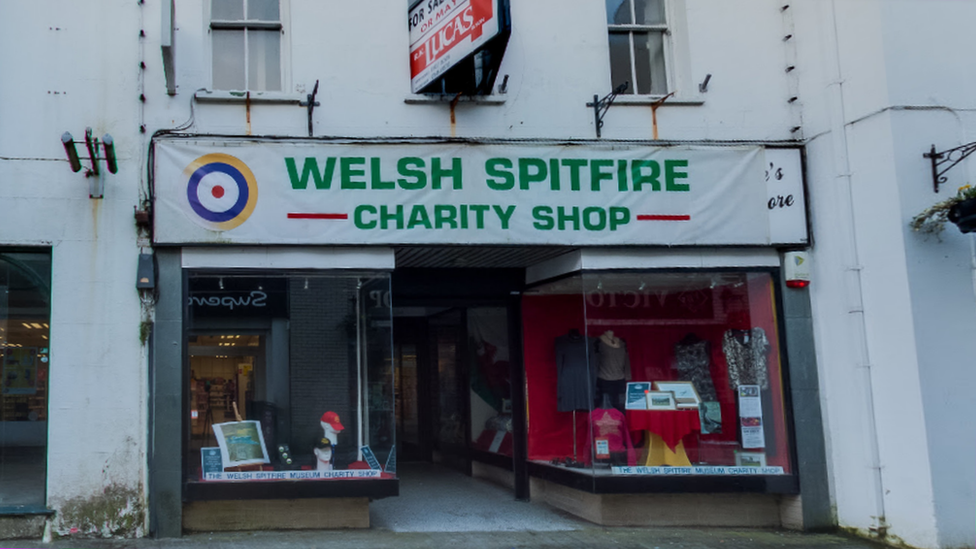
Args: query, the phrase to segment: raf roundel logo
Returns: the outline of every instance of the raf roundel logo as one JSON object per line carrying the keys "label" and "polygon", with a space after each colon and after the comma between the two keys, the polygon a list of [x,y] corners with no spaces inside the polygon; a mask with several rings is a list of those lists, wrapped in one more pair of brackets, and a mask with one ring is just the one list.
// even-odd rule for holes
{"label": "raf roundel logo", "polygon": [[257,203],[258,191],[255,177],[248,167],[240,160],[227,154],[215,153],[202,156],[190,164],[183,173],[186,180],[186,196],[191,209],[207,227],[215,230],[226,231],[237,227],[246,221],[252,213]]}

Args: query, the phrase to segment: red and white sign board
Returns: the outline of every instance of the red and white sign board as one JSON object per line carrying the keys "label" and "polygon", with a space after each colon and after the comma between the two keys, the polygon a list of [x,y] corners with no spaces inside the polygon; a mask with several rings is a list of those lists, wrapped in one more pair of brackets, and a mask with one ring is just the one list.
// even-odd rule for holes
{"label": "red and white sign board", "polygon": [[499,0],[425,0],[409,12],[411,83],[412,92],[416,93],[441,76],[459,62],[500,33]]}

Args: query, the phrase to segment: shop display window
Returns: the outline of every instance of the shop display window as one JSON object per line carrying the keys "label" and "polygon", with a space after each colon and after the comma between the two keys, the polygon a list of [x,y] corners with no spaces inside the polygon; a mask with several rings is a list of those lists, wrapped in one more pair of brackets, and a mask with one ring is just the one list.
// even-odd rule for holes
{"label": "shop display window", "polygon": [[676,475],[715,476],[792,474],[792,464],[787,407],[773,277],[766,272],[650,273],[588,272],[531,288],[523,297],[524,346],[528,404],[528,454],[530,461],[584,474],[603,475]]}
{"label": "shop display window", "polygon": [[396,478],[396,467],[391,318],[389,277],[376,274],[332,274],[320,273],[292,275],[191,274],[188,278],[187,305],[186,438],[184,471],[190,483],[362,480]]}
{"label": "shop display window", "polygon": [[46,252],[0,252],[0,507],[43,507],[45,503],[48,396],[50,313],[51,255]]}
{"label": "shop display window", "polygon": [[467,313],[469,347],[471,447],[476,450],[511,457],[513,450],[513,427],[510,377],[511,373],[509,339],[508,310],[503,307],[472,307]]}

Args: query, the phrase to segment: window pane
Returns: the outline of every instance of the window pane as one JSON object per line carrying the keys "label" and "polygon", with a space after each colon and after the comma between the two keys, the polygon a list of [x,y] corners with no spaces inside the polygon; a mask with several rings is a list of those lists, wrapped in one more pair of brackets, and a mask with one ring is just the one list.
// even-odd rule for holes
{"label": "window pane", "polygon": [[656,24],[666,24],[666,19],[664,5],[664,0],[636,0],[635,8],[636,20],[637,24],[645,24],[649,25]]}
{"label": "window pane", "polygon": [[630,39],[628,33],[609,33],[609,40],[610,57],[611,69],[611,87],[614,88],[625,82],[631,82],[625,93],[634,94],[634,86],[632,81],[630,47]]}
{"label": "window pane", "polygon": [[220,90],[245,90],[244,51],[244,31],[236,30],[213,30],[212,34],[213,50],[213,88]]}
{"label": "window pane", "polygon": [[649,33],[634,33],[635,60],[637,76],[637,94],[643,94],[662,95],[667,93],[667,85],[663,46],[663,32],[651,32]]}
{"label": "window pane", "polygon": [[279,4],[278,0],[248,0],[247,9],[247,18],[250,20],[273,21],[278,21],[280,17],[279,14]]}
{"label": "window pane", "polygon": [[248,89],[255,91],[277,91],[281,90],[280,77],[280,31],[262,31],[248,30],[248,37],[249,56],[248,65]]}
{"label": "window pane", "polygon": [[219,20],[240,20],[244,18],[243,0],[212,0],[212,19]]}
{"label": "window pane", "polygon": [[607,18],[609,24],[629,24],[633,22],[631,15],[631,0],[606,0]]}
{"label": "window pane", "polygon": [[50,282],[51,257],[46,253],[0,253],[0,486],[0,506],[45,506],[47,428],[49,363]]}

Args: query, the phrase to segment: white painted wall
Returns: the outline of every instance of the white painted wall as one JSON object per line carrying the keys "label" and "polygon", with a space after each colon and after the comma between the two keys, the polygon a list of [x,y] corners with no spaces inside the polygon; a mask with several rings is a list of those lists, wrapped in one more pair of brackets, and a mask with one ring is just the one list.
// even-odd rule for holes
{"label": "white painted wall", "polygon": [[[145,140],[139,136],[139,7],[134,1],[103,1],[99,6],[63,0],[47,2],[3,2],[0,6],[0,61],[4,75],[0,88],[0,238],[0,245],[50,247],[53,255],[47,492],[49,506],[56,509],[103,500],[108,487],[134,506],[141,505],[144,494],[146,442],[146,359],[139,335],[141,308],[134,281],[138,250],[132,212],[138,200]],[[114,176],[103,171],[104,200],[91,200],[85,175],[70,172],[59,136],[66,130],[81,140],[88,125],[98,137],[108,132],[115,138],[121,169]],[[66,533],[74,526],[87,530],[81,523],[57,523],[54,528]],[[108,528],[120,517],[110,517]]]}
{"label": "white painted wall", "polygon": [[[927,167],[921,156],[933,142],[940,150],[976,139],[975,75],[968,57],[976,45],[967,25],[976,17],[975,0],[821,0],[777,1],[675,0],[672,6],[675,97],[656,112],[660,139],[704,141],[745,140],[770,141],[805,139],[814,243],[814,315],[833,495],[839,524],[868,533],[884,517],[890,536],[922,548],[972,546],[976,442],[961,419],[976,416],[976,371],[970,367],[976,315],[969,237],[948,232],[941,242],[923,240],[906,229],[911,216],[941,197],[928,190]],[[177,96],[166,96],[160,56],[160,2],[123,0],[0,2],[0,188],[0,245],[51,246],[54,260],[49,505],[59,509],[72,499],[93,497],[113,483],[145,495],[147,365],[139,339],[140,303],[134,284],[138,243],[131,211],[146,194],[147,147],[152,133],[185,125],[194,133],[306,136],[306,110],[296,105],[253,101],[248,125],[245,104],[193,101],[195,91],[210,87],[206,1],[178,0],[176,10]],[[376,137],[424,136],[494,138],[590,139],[595,136],[592,111],[585,103],[610,91],[604,7],[600,0],[513,0],[513,32],[500,74],[509,76],[507,94],[496,104],[459,103],[453,128],[447,103],[410,103],[403,0],[286,0],[286,97],[297,102],[321,80],[313,127],[317,136]],[[121,170],[105,177],[105,199],[89,200],[86,178],[69,172],[58,137],[67,129],[80,138],[86,125],[116,138]],[[650,106],[621,99],[605,116],[605,139],[651,139],[653,132]],[[946,193],[976,176],[976,160],[953,169]],[[697,84],[711,73],[708,93],[698,94]],[[799,89],[798,102],[786,102]]]}

